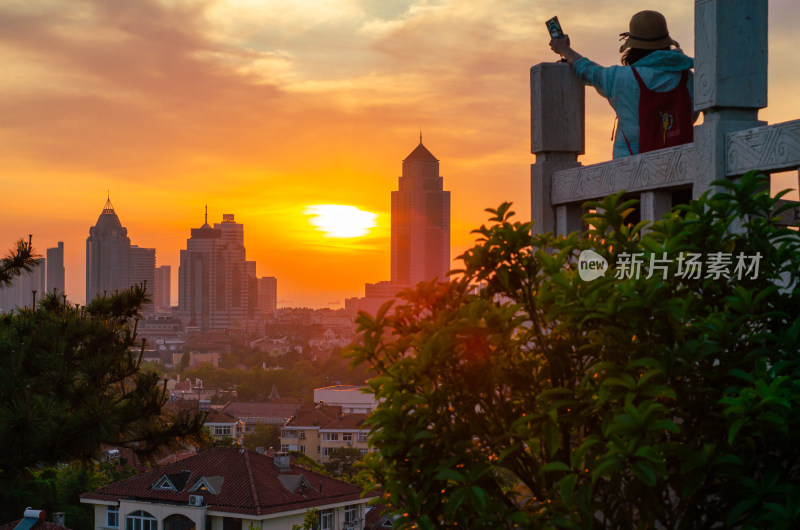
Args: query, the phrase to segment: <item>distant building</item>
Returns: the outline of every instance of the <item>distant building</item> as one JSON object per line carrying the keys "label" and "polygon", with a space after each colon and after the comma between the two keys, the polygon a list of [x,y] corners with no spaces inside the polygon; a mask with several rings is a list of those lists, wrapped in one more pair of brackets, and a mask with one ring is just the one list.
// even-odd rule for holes
{"label": "distant building", "polygon": [[17,308],[33,307],[34,301],[38,302],[44,295],[46,291],[46,262],[45,258],[40,258],[35,261],[39,264],[29,272],[24,272],[13,279],[11,285],[5,286],[0,286],[0,313],[5,313],[10,312]]}
{"label": "distant building", "polygon": [[345,301],[345,309],[353,316],[358,310],[375,314],[384,303],[394,298],[397,293],[422,281],[438,280],[447,282],[447,273],[450,268],[450,192],[443,189],[443,179],[439,174],[439,162],[422,143],[420,136],[420,144],[403,160],[402,175],[398,180],[398,190],[391,192],[391,280],[365,284],[365,297],[356,299],[350,298]]}
{"label": "distant building", "polygon": [[247,261],[243,238],[243,225],[235,222],[233,214],[224,214],[222,223],[215,223],[213,227],[207,224],[207,212],[205,222],[200,228],[193,228],[185,250],[181,250],[179,273],[179,298],[178,311],[185,325],[205,330],[241,327],[256,305],[257,293],[252,287],[255,276],[255,261]]}
{"label": "distant building", "polygon": [[56,247],[46,249],[46,291],[53,294],[54,290],[61,294],[65,294],[65,278],[64,255],[64,242],[58,242]]}
{"label": "distant building", "polygon": [[[153,248],[142,248],[132,244],[129,251],[129,274],[128,285],[144,285],[151,300],[154,300],[155,285],[156,255],[156,250]],[[146,304],[142,311],[145,314],[152,315],[154,311],[154,304]]]}
{"label": "distant building", "polygon": [[362,392],[368,387],[355,385],[335,385],[333,386],[323,387],[314,389],[314,401],[317,403],[324,403],[328,405],[342,406],[342,413],[368,413],[375,409],[377,404],[373,394]]}
{"label": "distant building", "polygon": [[391,193],[391,280],[393,284],[414,286],[421,281],[428,281],[436,278],[445,282],[450,265],[450,191],[443,191],[443,179],[439,174],[439,162],[422,143],[420,136],[420,144],[403,160],[402,175],[399,179],[398,190]]}
{"label": "distant building", "polygon": [[281,429],[281,451],[297,451],[302,453],[317,462],[323,463],[328,462],[332,451],[337,448],[347,447],[359,449],[362,455],[366,454],[370,449],[368,442],[369,427],[363,424],[367,415],[363,413],[344,414],[341,406],[318,402],[304,405]]}
{"label": "distant building", "polygon": [[360,487],[291,464],[289,454],[268,455],[238,448],[217,447],[163,467],[117,482],[80,496],[81,502],[94,506],[94,530],[117,528],[145,530],[165,529],[170,530],[241,530],[250,527],[268,529],[290,529],[294,524],[301,525],[308,509],[319,509],[319,528],[324,530],[343,529],[363,530],[368,497],[362,498]]}
{"label": "distant building", "polygon": [[155,312],[159,314],[165,314],[170,312],[171,304],[171,266],[166,265],[155,268],[154,299]]}
{"label": "distant building", "polygon": [[276,425],[283,425],[295,415],[302,405],[302,401],[297,401],[289,399],[280,399],[270,402],[263,403],[255,402],[231,402],[224,406],[221,411],[243,422],[245,427],[245,433],[251,433],[255,431],[255,427],[257,423],[262,423]]}
{"label": "distant building", "polygon": [[[155,272],[155,249],[132,246],[127,233],[127,228],[123,227],[109,199],[108,199],[95,225],[90,228],[90,234],[86,241],[86,304],[99,295],[110,294],[147,281],[147,287],[152,294]],[[152,306],[145,308],[145,312],[152,312]]]}
{"label": "distant building", "polygon": [[258,308],[261,316],[272,316],[277,308],[277,278],[273,277],[262,277],[258,279]]}

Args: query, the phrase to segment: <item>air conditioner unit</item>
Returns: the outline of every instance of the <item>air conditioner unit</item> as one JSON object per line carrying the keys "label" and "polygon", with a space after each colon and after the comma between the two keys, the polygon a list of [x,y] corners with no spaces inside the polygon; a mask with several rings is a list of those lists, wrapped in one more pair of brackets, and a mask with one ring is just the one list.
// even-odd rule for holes
{"label": "air conditioner unit", "polygon": [[190,495],[189,498],[189,505],[199,507],[203,505],[203,496],[199,495]]}

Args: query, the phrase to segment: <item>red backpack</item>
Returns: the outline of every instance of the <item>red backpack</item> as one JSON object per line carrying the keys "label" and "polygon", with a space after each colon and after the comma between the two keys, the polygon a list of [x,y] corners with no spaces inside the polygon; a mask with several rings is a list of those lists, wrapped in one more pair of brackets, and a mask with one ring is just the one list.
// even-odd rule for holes
{"label": "red backpack", "polygon": [[647,152],[693,142],[693,114],[692,103],[687,86],[688,70],[684,70],[678,84],[674,89],[664,92],[657,92],[647,88],[635,68],[631,68],[640,88],[639,111],[639,153]]}

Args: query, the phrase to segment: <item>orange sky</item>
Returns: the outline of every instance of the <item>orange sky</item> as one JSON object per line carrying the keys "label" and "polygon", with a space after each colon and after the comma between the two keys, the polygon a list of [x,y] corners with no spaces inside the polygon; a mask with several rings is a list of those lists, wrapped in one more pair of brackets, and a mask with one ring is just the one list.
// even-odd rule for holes
{"label": "orange sky", "polygon": [[[107,192],[134,245],[157,248],[157,265],[172,265],[174,301],[179,255],[191,228],[202,224],[204,204],[208,204],[210,222],[220,222],[222,213],[233,213],[244,226],[248,258],[257,261],[258,275],[278,276],[279,306],[341,307],[344,297],[363,295],[363,283],[389,279],[389,193],[396,188],[402,160],[416,145],[421,128],[426,146],[439,158],[446,188],[452,193],[452,257],[459,255],[474,239],[468,232],[486,219],[483,209],[510,199],[521,218],[529,219],[529,84],[528,69],[536,63],[554,60],[543,21],[557,13],[576,50],[603,64],[618,64],[618,36],[635,10],[660,9],[667,16],[672,34],[690,54],[693,49],[693,1],[625,3],[619,0],[547,1],[517,0],[136,0],[113,2],[106,0],[7,0],[0,5],[0,168],[3,189],[0,245],[10,248],[15,240],[32,232],[38,250],[65,241],[68,295],[73,302],[84,303],[85,241],[105,202]],[[759,115],[771,123],[800,118],[798,38],[800,11],[793,0],[771,0],[770,7],[769,107]],[[347,240],[323,238],[303,210],[314,204],[347,204],[377,214],[378,225],[365,237]],[[610,157],[613,114],[606,101],[587,90],[587,164]]]}

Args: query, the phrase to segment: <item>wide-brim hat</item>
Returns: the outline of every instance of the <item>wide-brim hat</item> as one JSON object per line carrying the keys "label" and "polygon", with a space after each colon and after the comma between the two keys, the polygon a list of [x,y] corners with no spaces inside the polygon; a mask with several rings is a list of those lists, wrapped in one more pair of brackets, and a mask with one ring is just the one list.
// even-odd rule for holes
{"label": "wide-brim hat", "polygon": [[665,17],[659,12],[650,10],[646,10],[635,14],[631,19],[629,25],[629,32],[621,33],[620,37],[625,40],[620,49],[620,53],[629,48],[650,49],[648,50],[667,48],[673,45],[679,48],[679,44],[670,37]]}

